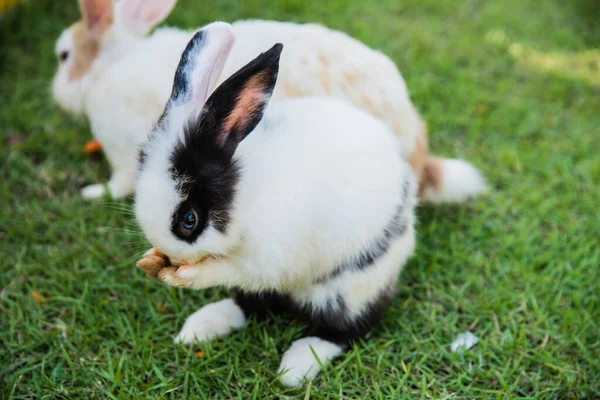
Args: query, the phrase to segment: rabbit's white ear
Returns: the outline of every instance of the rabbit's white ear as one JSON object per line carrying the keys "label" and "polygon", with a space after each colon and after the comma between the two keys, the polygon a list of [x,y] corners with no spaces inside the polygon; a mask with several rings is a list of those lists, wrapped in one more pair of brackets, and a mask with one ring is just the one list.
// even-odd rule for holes
{"label": "rabbit's white ear", "polygon": [[102,34],[112,25],[114,18],[113,1],[101,0],[79,0],[79,5],[83,20],[88,31],[92,34],[98,36]]}
{"label": "rabbit's white ear", "polygon": [[135,35],[142,37],[147,35],[153,28],[167,17],[175,5],[176,0],[122,0],[121,11],[126,28]]}
{"label": "rabbit's white ear", "polygon": [[172,93],[167,106],[167,112],[171,107],[175,107],[190,103],[194,109],[200,110],[217,83],[224,66],[235,40],[234,34],[231,25],[223,22],[216,22],[208,25],[196,33],[190,41],[182,54],[175,76]]}

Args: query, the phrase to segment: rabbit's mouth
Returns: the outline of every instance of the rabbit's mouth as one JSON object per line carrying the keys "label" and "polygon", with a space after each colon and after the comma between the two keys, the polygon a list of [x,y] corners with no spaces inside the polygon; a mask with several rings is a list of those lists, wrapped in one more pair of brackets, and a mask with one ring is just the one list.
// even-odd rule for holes
{"label": "rabbit's mouth", "polygon": [[194,258],[188,259],[169,257],[158,251],[161,254],[168,259],[167,263],[172,266],[177,268],[186,265],[188,266],[201,264],[212,259],[220,259],[224,257],[216,254],[208,253],[204,253]]}
{"label": "rabbit's mouth", "polygon": [[188,260],[176,259],[178,260],[171,260],[171,264],[174,266],[179,267],[183,265],[198,265],[213,259],[221,259],[225,257],[215,254],[209,253],[205,253],[195,258]]}
{"label": "rabbit's mouth", "polygon": [[232,259],[238,257],[242,251],[242,247],[239,245],[229,248],[223,252],[219,253],[202,253],[193,260],[176,260],[181,262],[177,265],[197,265],[212,260],[221,260]]}
{"label": "rabbit's mouth", "polygon": [[199,264],[209,259],[210,258],[214,258],[214,256],[209,253],[205,254],[204,254],[194,260],[194,261],[186,263],[186,264],[195,265]]}

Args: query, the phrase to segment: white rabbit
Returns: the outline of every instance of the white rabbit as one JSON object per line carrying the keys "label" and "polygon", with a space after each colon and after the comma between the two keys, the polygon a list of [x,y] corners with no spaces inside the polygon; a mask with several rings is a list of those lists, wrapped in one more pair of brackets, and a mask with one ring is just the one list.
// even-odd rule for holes
{"label": "white rabbit", "polygon": [[[59,60],[59,67],[53,83],[54,98],[61,107],[73,113],[83,113],[89,118],[92,132],[101,143],[112,169],[112,175],[108,185],[112,197],[121,197],[131,194],[139,145],[145,141],[147,133],[162,111],[170,92],[170,83],[179,58],[189,35],[175,30],[163,29],[161,34],[149,39],[143,38],[152,27],[168,14],[175,1],[157,0],[148,1],[147,8],[142,0],[124,0],[117,3],[117,13],[113,9],[113,2],[104,0],[84,0],[80,2],[83,19],[64,32],[58,40],[56,49]],[[97,184],[83,188],[82,193],[85,198],[94,198],[104,196],[105,185]]]}
{"label": "white rabbit", "polygon": [[[414,217],[417,183],[409,165],[402,159],[402,149],[392,130],[383,122],[345,102],[329,97],[310,97],[282,100],[266,108],[276,83],[282,44],[277,44],[232,75],[213,91],[235,38],[230,24],[212,23],[197,33],[186,47],[175,75],[172,93],[163,114],[143,148],[135,185],[135,215],[148,240],[171,260],[155,273],[165,284],[198,289],[217,285],[235,289],[236,297],[205,306],[189,317],[175,341],[183,343],[212,339],[244,326],[249,316],[263,317],[268,313],[287,309],[310,318],[310,335],[295,341],[283,356],[279,370],[284,385],[297,386],[303,378],[313,379],[320,370],[320,365],[342,354],[348,343],[368,335],[393,297],[399,272],[415,247]],[[158,254],[154,249],[147,257]]]}
{"label": "white rabbit", "polygon": [[[157,29],[149,38],[142,37],[170,12],[176,0],[121,0],[115,4],[105,0],[80,0],[83,20],[65,31],[58,40],[56,50],[60,63],[53,87],[54,99],[66,110],[87,115],[94,135],[102,144],[113,171],[108,187],[112,197],[121,197],[132,193],[136,148],[146,140],[146,132],[157,120],[170,93],[171,80],[181,52],[193,33],[169,28]],[[349,102],[388,123],[401,140],[403,155],[419,178],[421,198],[429,202],[461,201],[485,190],[485,182],[476,169],[462,160],[436,158],[428,154],[428,144],[425,126],[411,102],[404,80],[394,64],[389,58],[345,34],[318,25],[263,21],[239,21],[232,25],[238,39],[225,66],[223,76],[228,76],[275,42],[283,42],[285,48],[280,69],[279,84],[274,93],[274,99],[315,95],[332,96]],[[90,198],[104,196],[104,185],[92,185],[83,189],[83,197]]]}

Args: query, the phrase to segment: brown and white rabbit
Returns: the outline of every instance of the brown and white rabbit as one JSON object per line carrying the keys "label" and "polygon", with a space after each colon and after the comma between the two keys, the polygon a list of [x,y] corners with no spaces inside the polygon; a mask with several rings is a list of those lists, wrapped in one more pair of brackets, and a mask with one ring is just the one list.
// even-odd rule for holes
{"label": "brown and white rabbit", "polygon": [[[277,86],[282,44],[277,44],[248,63],[215,88],[234,42],[234,30],[226,23],[212,23],[194,35],[182,55],[168,103],[142,150],[135,185],[135,215],[148,240],[171,261],[154,272],[165,284],[196,289],[219,286],[235,289],[235,297],[205,306],[189,317],[175,342],[191,343],[196,339],[209,340],[243,327],[250,316],[262,317],[284,309],[309,317],[311,333],[295,342],[283,355],[279,369],[283,384],[290,386],[300,385],[302,378],[314,379],[321,365],[342,354],[351,341],[367,337],[392,299],[399,274],[415,247],[414,212],[418,183],[404,158],[401,144],[387,124],[348,103],[329,97],[307,97],[268,102]],[[146,257],[155,258],[158,252],[154,249]]]}
{"label": "brown and white rabbit", "polygon": [[[169,97],[172,78],[180,55],[193,33],[170,28],[159,28],[149,37],[144,36],[170,12],[176,0],[121,0],[115,3],[109,0],[80,0],[82,20],[63,32],[57,43],[56,50],[59,66],[53,85],[54,98],[65,110],[84,114],[89,118],[93,134],[101,143],[112,168],[112,176],[108,184],[108,191],[112,197],[121,197],[132,193],[136,150],[146,139],[146,134],[161,114],[162,108]],[[286,45],[280,67],[279,83],[273,95],[274,99],[315,95],[330,96],[349,102],[386,122],[394,131],[402,143],[403,156],[412,167],[420,182],[420,197],[428,202],[461,201],[485,190],[485,181],[474,167],[462,160],[437,158],[428,154],[428,142],[425,125],[411,102],[405,83],[394,63],[386,56],[343,33],[319,25],[269,21],[252,20],[233,23],[237,39],[224,68],[223,77],[227,77],[273,43],[280,42]],[[85,198],[102,197],[106,192],[105,185],[98,184],[85,187],[82,192]]]}

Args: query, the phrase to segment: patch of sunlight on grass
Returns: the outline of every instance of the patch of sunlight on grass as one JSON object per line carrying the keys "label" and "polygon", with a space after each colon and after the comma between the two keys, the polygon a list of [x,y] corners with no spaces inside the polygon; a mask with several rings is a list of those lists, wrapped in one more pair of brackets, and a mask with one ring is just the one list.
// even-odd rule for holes
{"label": "patch of sunlight on grass", "polygon": [[596,86],[600,86],[600,49],[594,49],[573,53],[557,51],[549,52],[541,52],[525,44],[511,41],[503,31],[491,31],[486,35],[486,39],[490,42],[501,46],[506,47],[508,54],[518,63],[546,72],[557,74],[563,76],[584,81]]}

